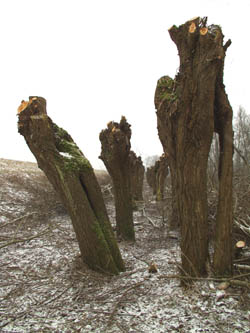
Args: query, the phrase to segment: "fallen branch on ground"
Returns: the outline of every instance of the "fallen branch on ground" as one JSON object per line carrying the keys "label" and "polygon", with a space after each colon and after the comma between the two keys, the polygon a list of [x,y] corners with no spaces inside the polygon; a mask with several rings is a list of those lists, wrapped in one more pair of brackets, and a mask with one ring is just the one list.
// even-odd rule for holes
{"label": "fallen branch on ground", "polygon": [[35,214],[38,214],[38,212],[33,212],[28,214],[27,214],[23,216],[19,217],[15,219],[0,226],[0,228],[4,228],[4,227],[14,223],[23,219],[31,216]]}
{"label": "fallen branch on ground", "polygon": [[228,281],[230,282],[230,284],[239,286],[248,288],[249,290],[250,288],[250,283],[246,282],[247,281],[233,280]]}
{"label": "fallen branch on ground", "polygon": [[117,312],[119,306],[122,302],[124,298],[128,293],[130,291],[142,285],[143,285],[144,282],[149,279],[148,277],[144,279],[144,280],[137,283],[131,286],[127,289],[125,291],[121,296],[117,303],[115,305],[112,311],[108,320],[108,322],[106,328],[107,330],[111,325],[111,324],[116,312]]}
{"label": "fallen branch on ground", "polygon": [[[239,222],[235,219],[234,223],[244,232],[248,235],[250,235],[250,227],[245,221],[241,220],[241,223]],[[244,222],[244,226],[243,224]]]}
{"label": "fallen branch on ground", "polygon": [[246,281],[236,280],[235,279],[241,278],[243,277],[250,276],[250,273],[245,273],[247,274],[243,274],[235,276],[231,278],[226,278],[212,277],[208,278],[196,277],[187,276],[175,275],[162,275],[157,277],[160,279],[164,278],[169,279],[177,279],[184,280],[203,281],[214,281],[219,282],[226,281],[232,284],[246,287],[250,289],[250,283]]}
{"label": "fallen branch on ground", "polygon": [[8,246],[13,244],[20,243],[32,240],[36,238],[44,235],[50,231],[51,231],[51,226],[48,226],[48,227],[44,229],[41,233],[35,235],[24,239],[14,239],[11,241],[7,243],[0,246],[0,250],[1,249]]}
{"label": "fallen branch on ground", "polygon": [[238,269],[240,269],[250,271],[250,266],[249,265],[245,265],[235,264],[234,266]]}
{"label": "fallen branch on ground", "polygon": [[149,216],[147,216],[147,215],[144,208],[142,209],[143,213],[143,216],[145,216],[151,225],[155,228],[157,228],[157,227]]}

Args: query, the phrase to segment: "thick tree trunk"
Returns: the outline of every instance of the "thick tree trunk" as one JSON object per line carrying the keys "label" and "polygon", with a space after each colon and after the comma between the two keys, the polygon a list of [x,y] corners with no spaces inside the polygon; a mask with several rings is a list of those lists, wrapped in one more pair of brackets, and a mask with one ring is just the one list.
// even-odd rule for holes
{"label": "thick tree trunk", "polygon": [[[214,129],[214,110],[216,89],[223,65],[225,54],[225,47],[223,47],[223,36],[220,27],[213,25],[206,27],[206,19],[195,18],[178,27],[174,26],[169,30],[170,36],[177,46],[180,57],[180,68],[175,80],[165,76],[158,81],[155,97],[155,103],[157,111],[158,131],[165,153],[168,155],[171,172],[174,176],[174,185],[176,189],[178,216],[181,226],[181,240],[182,266],[184,273],[193,276],[203,276],[206,272],[206,263],[208,256],[207,197],[207,162]],[[226,133],[230,135],[229,125],[224,125],[228,127]],[[219,233],[225,228],[221,226]],[[223,235],[229,235],[226,230]],[[226,187],[222,185],[223,191]],[[225,181],[227,184],[228,176]]]}
{"label": "thick tree trunk", "polygon": [[130,173],[131,181],[130,179],[131,184],[131,188],[133,203],[136,207],[136,201],[143,201],[143,184],[145,168],[144,167],[140,155],[138,158],[136,155],[133,151],[130,151],[129,157],[130,161]]}
{"label": "thick tree trunk", "polygon": [[170,227],[172,230],[177,228],[180,227],[180,223],[179,216],[177,198],[177,183],[175,166],[173,167],[171,167],[171,163],[169,163],[170,168],[171,182],[171,202],[172,208],[170,220]]}
{"label": "thick tree trunk", "polygon": [[165,158],[165,154],[163,154],[158,161],[157,160],[155,164],[156,182],[156,199],[157,201],[161,201],[164,199],[164,195],[166,182],[166,178],[168,174],[168,162],[166,156]]}
{"label": "thick tree trunk", "polygon": [[153,191],[153,195],[156,195],[156,181],[155,166],[150,166],[152,167],[147,168],[146,175],[147,182],[150,187],[151,187]]}
{"label": "thick tree trunk", "polygon": [[112,122],[108,123],[107,128],[100,133],[100,139],[102,146],[100,158],[104,163],[113,181],[116,212],[117,236],[125,240],[130,240],[134,241],[135,237],[133,219],[133,211],[132,200],[131,183],[130,160],[129,156],[130,152],[130,143],[131,133],[130,126],[127,122],[125,117],[122,117],[120,123]]}
{"label": "thick tree trunk", "polygon": [[93,270],[109,272],[115,274],[124,270],[124,265],[115,239],[112,230],[99,186],[93,170],[89,162],[76,145],[69,134],[64,130],[60,128],[47,116],[46,109],[46,99],[39,97],[30,97],[29,102],[23,102],[19,108],[18,132],[24,136],[27,144],[37,160],[39,168],[43,170],[49,180],[59,194],[71,218],[78,242],[83,261]]}

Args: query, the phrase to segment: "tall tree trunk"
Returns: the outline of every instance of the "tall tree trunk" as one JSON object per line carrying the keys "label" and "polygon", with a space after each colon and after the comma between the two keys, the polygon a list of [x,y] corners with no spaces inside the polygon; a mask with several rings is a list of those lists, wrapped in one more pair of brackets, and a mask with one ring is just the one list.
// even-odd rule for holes
{"label": "tall tree trunk", "polygon": [[180,227],[180,222],[178,209],[177,196],[177,186],[176,171],[175,166],[170,167],[172,166],[170,165],[174,163],[169,163],[171,179],[171,204],[172,208],[170,220],[170,228],[173,229]]}
{"label": "tall tree trunk", "polygon": [[115,239],[112,230],[99,186],[93,170],[89,162],[66,131],[54,124],[51,119],[47,116],[46,109],[46,99],[39,97],[30,97],[29,102],[23,102],[19,108],[18,132],[24,136],[27,144],[37,160],[39,168],[41,168],[55,189],[59,194],[71,218],[78,242],[83,261],[93,270],[109,272],[115,274],[124,270],[124,265]]}
{"label": "tall tree trunk", "polygon": [[155,165],[152,166],[148,168],[147,169],[146,174],[146,178],[148,185],[152,188],[153,192],[153,195],[156,195],[156,178],[155,169]]}
{"label": "tall tree trunk", "polygon": [[133,204],[136,205],[136,201],[143,201],[143,184],[145,169],[142,162],[141,157],[136,155],[133,151],[130,151],[129,157],[130,163],[131,190],[132,194]]}
{"label": "tall tree trunk", "polygon": [[169,30],[170,36],[177,46],[180,57],[180,67],[179,72],[174,80],[167,76],[160,79],[157,85],[155,97],[155,103],[157,111],[158,129],[159,136],[165,152],[169,157],[171,173],[174,169],[175,177],[174,181],[176,190],[178,213],[181,226],[181,243],[182,265],[184,273],[193,276],[203,276],[206,272],[206,261],[208,257],[207,194],[207,164],[214,128],[214,117],[215,95],[216,86],[220,75],[225,55],[225,49],[223,45],[223,35],[219,26],[213,25],[206,27],[206,18],[202,19],[198,17],[178,27],[174,26]]}
{"label": "tall tree trunk", "polygon": [[233,271],[232,260],[232,238],[233,208],[232,189],[233,167],[233,141],[232,118],[232,110],[222,82],[222,75],[220,75],[216,87],[215,110],[215,126],[219,136],[220,149],[219,166],[219,194],[216,221],[216,226],[214,256],[213,262],[214,270],[217,275],[231,275]]}
{"label": "tall tree trunk", "polygon": [[131,133],[130,126],[127,122],[125,117],[122,117],[120,123],[112,122],[108,123],[107,128],[100,133],[100,139],[102,146],[100,158],[104,163],[113,181],[116,213],[117,236],[125,240],[130,240],[134,241],[135,237],[133,219],[132,195],[131,188],[131,182],[130,161],[129,157],[130,151],[130,143]]}
{"label": "tall tree trunk", "polygon": [[164,195],[166,180],[166,178],[168,174],[168,162],[166,156],[165,158],[165,154],[163,154],[158,161],[157,160],[155,164],[156,180],[156,199],[157,201],[161,201],[164,199]]}

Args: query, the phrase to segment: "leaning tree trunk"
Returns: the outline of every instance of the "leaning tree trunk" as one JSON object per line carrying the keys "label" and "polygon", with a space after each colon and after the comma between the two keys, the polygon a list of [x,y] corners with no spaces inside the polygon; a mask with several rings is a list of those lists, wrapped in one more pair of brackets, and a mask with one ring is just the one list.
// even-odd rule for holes
{"label": "leaning tree trunk", "polygon": [[125,117],[122,117],[120,123],[113,122],[109,122],[106,129],[100,133],[100,139],[102,147],[100,158],[104,163],[113,181],[116,213],[116,218],[117,236],[125,240],[135,240],[134,226],[133,221],[133,213],[132,198],[131,185],[130,162],[129,153],[130,155],[130,143],[131,133],[130,126],[127,122]]}
{"label": "leaning tree trunk", "polygon": [[[169,158],[171,173],[174,177],[173,181],[176,191],[178,216],[181,226],[181,252],[183,273],[193,276],[203,276],[206,272],[206,262],[208,257],[207,194],[207,163],[217,114],[221,121],[221,130],[218,131],[222,141],[227,147],[227,155],[222,151],[222,179],[219,201],[219,208],[222,212],[218,214],[219,218],[217,242],[224,250],[228,250],[232,220],[229,204],[231,200],[231,188],[228,193],[224,192],[226,187],[231,185],[231,166],[229,146],[231,139],[226,140],[225,134],[230,136],[230,120],[232,111],[228,102],[225,107],[216,101],[221,93],[218,88],[222,89],[222,95],[225,95],[222,77],[225,53],[228,45],[223,46],[223,36],[220,27],[213,25],[206,27],[206,19],[195,18],[178,27],[174,26],[169,30],[170,36],[177,46],[180,59],[180,65],[179,72],[174,80],[167,76],[160,79],[157,85],[155,97],[155,103],[157,110],[158,132],[165,152]],[[228,259],[221,272],[231,271],[231,252],[227,252]],[[223,207],[225,200],[228,211]],[[228,199],[222,200],[224,194]],[[222,255],[220,261],[224,260]]]}
{"label": "leaning tree trunk", "polygon": [[94,270],[108,272],[116,274],[120,271],[124,271],[124,265],[115,239],[112,230],[99,186],[93,170],[89,162],[66,131],[60,128],[47,116],[46,109],[46,99],[39,97],[30,97],[29,102],[23,102],[19,108],[18,132],[24,136],[27,144],[37,160],[39,168],[42,169],[53,186],[58,193],[68,212],[71,218],[76,235],[83,260],[88,266]]}
{"label": "leaning tree trunk", "polygon": [[130,165],[130,174],[131,180],[130,178],[131,185],[131,189],[133,202],[136,206],[136,201],[143,201],[143,184],[145,168],[144,167],[140,156],[137,157],[137,156],[132,150],[129,155]]}

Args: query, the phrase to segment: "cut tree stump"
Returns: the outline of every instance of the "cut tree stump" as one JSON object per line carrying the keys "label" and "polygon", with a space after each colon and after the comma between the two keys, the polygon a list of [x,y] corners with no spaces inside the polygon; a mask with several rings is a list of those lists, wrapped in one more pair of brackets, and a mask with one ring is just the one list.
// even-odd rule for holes
{"label": "cut tree stump", "polygon": [[136,201],[143,201],[143,184],[145,169],[142,162],[141,157],[136,155],[133,151],[130,151],[129,157],[130,163],[130,173],[131,181],[130,179],[133,204],[137,205],[136,204]]}
{"label": "cut tree stump", "polygon": [[158,201],[162,201],[164,198],[164,194],[166,182],[166,180],[168,173],[168,161],[166,156],[164,155],[166,154],[162,154],[160,157],[160,158],[155,164],[156,184],[156,200]]}
{"label": "cut tree stump", "polygon": [[234,256],[237,260],[242,254],[243,250],[246,246],[246,242],[242,240],[241,240],[237,242],[234,247]]}
{"label": "cut tree stump", "polygon": [[181,227],[181,240],[182,268],[186,275],[193,276],[201,276],[206,274],[206,263],[208,259],[208,227],[207,218],[208,214],[207,199],[207,163],[214,130],[219,134],[220,144],[219,179],[220,183],[217,216],[215,244],[213,263],[216,275],[230,275],[232,271],[232,151],[233,144],[232,137],[232,110],[226,94],[223,79],[224,62],[226,51],[231,42],[230,40],[223,46],[223,35],[220,26],[216,25],[207,26],[207,18],[196,17],[179,26],[172,26],[169,30],[170,37],[177,46],[180,59],[179,71],[174,80],[167,75],[158,80],[155,96],[155,106],[157,110],[157,118],[158,132],[164,151],[168,157],[171,175],[172,187],[175,191],[178,216],[177,220]]}
{"label": "cut tree stump", "polygon": [[74,142],[70,135],[63,129],[58,127],[48,116],[46,110],[46,100],[41,97],[30,97],[28,102],[23,101],[18,109],[19,114],[18,125],[18,130],[20,134],[24,136],[27,144],[37,161],[39,168],[42,169],[60,197],[71,218],[78,242],[83,262],[87,264],[91,269],[102,272],[117,274],[125,269],[124,264],[111,227],[104,202],[102,197],[101,190],[93,170],[89,162]]}
{"label": "cut tree stump", "polygon": [[146,172],[146,177],[148,184],[152,189],[153,191],[153,195],[156,195],[156,201],[160,201],[164,199],[164,193],[166,181],[166,178],[168,174],[168,163],[167,158],[164,153],[157,161],[156,161],[154,165],[148,168]]}
{"label": "cut tree stump", "polygon": [[154,195],[156,195],[156,180],[155,165],[152,166],[147,168],[146,173],[146,178],[148,185],[152,188],[153,194]]}
{"label": "cut tree stump", "polygon": [[127,122],[125,117],[122,117],[120,123],[114,122],[109,122],[106,129],[101,132],[99,137],[101,142],[102,148],[100,158],[104,163],[113,181],[116,213],[116,222],[117,236],[122,239],[134,241],[135,237],[133,219],[132,190],[131,192],[131,165],[129,156],[130,154],[130,149],[131,127]]}

